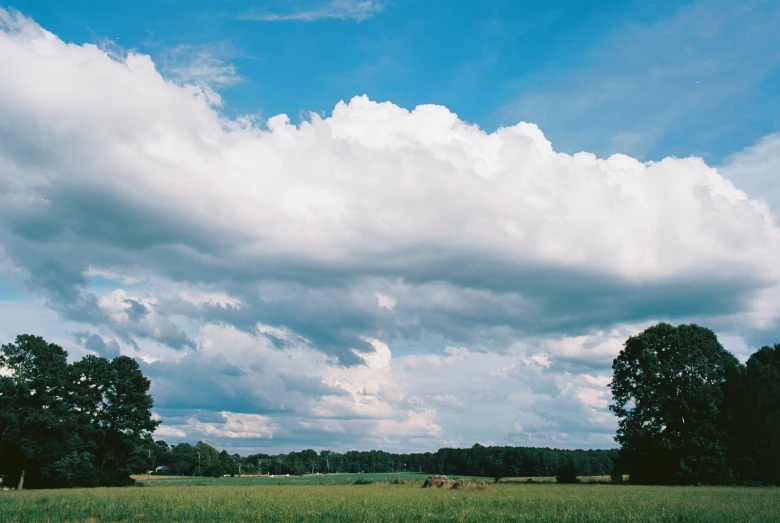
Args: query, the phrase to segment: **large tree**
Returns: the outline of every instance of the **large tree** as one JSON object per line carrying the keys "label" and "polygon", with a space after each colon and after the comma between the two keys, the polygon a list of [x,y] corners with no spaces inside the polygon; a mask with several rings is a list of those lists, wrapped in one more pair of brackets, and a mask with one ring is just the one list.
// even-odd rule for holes
{"label": "large tree", "polygon": [[37,336],[19,335],[14,343],[0,346],[0,371],[2,382],[0,389],[0,451],[5,459],[3,464],[10,472],[18,474],[18,488],[22,489],[26,478],[33,483],[40,480],[40,475],[64,454],[65,439],[74,423],[74,417],[67,405],[67,353],[58,345],[49,343]]}
{"label": "large tree", "polygon": [[728,384],[726,402],[726,421],[725,426],[729,439],[729,463],[735,470],[740,481],[750,483],[754,482],[780,484],[780,343],[772,347],[765,346],[751,356],[737,377]]}
{"label": "large tree", "polygon": [[91,355],[71,364],[67,364],[67,353],[60,347],[36,336],[19,335],[14,342],[0,347],[0,471],[11,477],[18,477],[18,486],[27,485],[37,487],[118,485],[130,483],[130,457],[136,446],[153,432],[158,423],[151,419],[152,397],[148,394],[150,383],[143,375],[135,360],[122,355],[111,361]]}
{"label": "large tree", "polygon": [[621,445],[619,460],[633,482],[674,484],[693,483],[716,483],[729,481],[732,476],[726,464],[726,443],[722,425],[724,386],[727,379],[738,371],[740,365],[737,359],[722,347],[712,330],[695,325],[681,325],[677,327],[664,323],[660,323],[627,340],[623,349],[613,363],[613,379],[610,385],[614,401],[610,407],[619,419],[616,439]]}

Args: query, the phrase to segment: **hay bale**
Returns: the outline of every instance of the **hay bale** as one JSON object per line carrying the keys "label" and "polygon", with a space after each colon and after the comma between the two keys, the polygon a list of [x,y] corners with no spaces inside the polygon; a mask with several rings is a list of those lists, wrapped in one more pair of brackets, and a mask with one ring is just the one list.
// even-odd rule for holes
{"label": "hay bale", "polygon": [[447,476],[443,475],[436,475],[428,478],[423,484],[423,488],[450,488],[456,483],[454,480],[450,480]]}

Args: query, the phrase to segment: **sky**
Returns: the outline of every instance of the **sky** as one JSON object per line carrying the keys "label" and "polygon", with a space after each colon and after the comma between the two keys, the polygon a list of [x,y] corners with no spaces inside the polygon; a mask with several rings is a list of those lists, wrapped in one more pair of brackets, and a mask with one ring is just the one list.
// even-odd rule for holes
{"label": "sky", "polygon": [[445,446],[514,445],[584,448],[614,448],[615,418],[608,412],[611,363],[628,337],[659,321],[705,324],[742,361],[761,346],[780,342],[780,187],[775,183],[780,165],[780,3],[775,1],[595,2],[317,0],[16,1],[0,4],[0,343],[30,332],[62,345],[74,360],[89,354],[134,356],[152,382],[158,438],[171,443],[202,440],[234,452],[286,452],[303,449],[429,451]]}

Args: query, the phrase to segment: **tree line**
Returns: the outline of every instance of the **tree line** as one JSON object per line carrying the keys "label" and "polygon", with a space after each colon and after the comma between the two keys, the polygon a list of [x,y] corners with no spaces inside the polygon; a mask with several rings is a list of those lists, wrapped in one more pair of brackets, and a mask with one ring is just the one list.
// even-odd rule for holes
{"label": "tree line", "polygon": [[613,397],[611,408],[618,418],[616,440],[621,446],[616,465],[618,473],[628,474],[634,483],[656,484],[780,484],[780,345],[766,346],[755,352],[744,365],[721,345],[712,330],[696,325],[672,325],[660,323],[627,340],[613,364],[613,379],[610,385]]}
{"label": "tree line", "polygon": [[133,359],[122,355],[112,360],[90,355],[69,364],[65,350],[36,336],[22,335],[0,348],[0,473],[8,486],[40,488],[131,485],[130,475],[164,467],[172,474],[206,476],[248,473],[295,474],[345,472],[356,473],[409,471],[494,477],[553,476],[564,470],[581,475],[629,477],[631,482],[653,484],[780,484],[780,345],[762,347],[743,364],[720,344],[712,330],[696,325],[673,326],[662,322],[629,339],[613,362],[612,410],[618,418],[617,450],[577,450],[475,445],[470,448],[442,448],[435,452],[399,454],[381,451],[317,452],[311,449],[275,455],[258,453],[246,456],[220,451],[207,443],[169,445],[151,437],[159,422],[152,419],[150,383]]}
{"label": "tree line", "polygon": [[[608,476],[613,469],[618,450],[572,450],[502,446],[484,446],[476,444],[470,448],[442,448],[435,452],[399,454],[379,450],[338,452],[328,450],[316,451],[311,449],[274,455],[261,453],[243,456],[219,450],[200,440],[195,446],[185,442],[170,446],[163,441],[156,441],[147,447],[139,447],[136,453],[136,472],[141,473],[150,468],[167,467],[166,474],[221,476],[227,474],[285,474],[296,475],[318,473],[363,473],[418,472],[496,477],[553,476],[564,466],[572,466],[579,475]],[[151,462],[145,462],[147,450],[151,450]]]}

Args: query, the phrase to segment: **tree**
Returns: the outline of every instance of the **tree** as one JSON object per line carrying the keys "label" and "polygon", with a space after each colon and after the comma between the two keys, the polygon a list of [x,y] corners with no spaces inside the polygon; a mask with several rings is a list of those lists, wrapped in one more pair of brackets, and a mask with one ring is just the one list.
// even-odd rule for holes
{"label": "tree", "polygon": [[220,461],[220,453],[212,446],[202,441],[198,441],[194,448],[195,456],[195,475],[200,476],[209,476],[218,477],[224,475],[225,471]]}
{"label": "tree", "polygon": [[726,396],[726,413],[725,428],[729,437],[729,463],[735,470],[740,481],[750,483],[765,483],[780,484],[780,343],[772,347],[766,346],[750,356],[744,368],[729,385]]}
{"label": "tree", "polygon": [[65,402],[65,384],[67,369],[66,352],[56,344],[48,343],[40,337],[29,335],[16,336],[15,343],[3,345],[0,349],[0,370],[3,374],[0,390],[0,423],[4,424],[0,430],[0,450],[4,450],[4,461],[9,462],[18,476],[17,489],[23,488],[29,469],[32,473],[27,482],[35,484],[40,481],[41,472],[63,455],[61,449],[68,425],[72,426],[74,419]]}
{"label": "tree", "polygon": [[197,462],[197,458],[194,447],[188,443],[184,442],[176,445],[172,448],[171,459],[172,468],[176,474],[187,475],[193,475]]}
{"label": "tree", "polygon": [[613,379],[610,385],[614,401],[610,408],[619,418],[616,440],[621,444],[619,460],[633,482],[675,484],[724,482],[730,480],[730,472],[726,465],[726,440],[721,425],[725,382],[740,368],[737,359],[723,348],[711,330],[695,325],[681,325],[677,327],[664,323],[660,323],[627,340],[623,349],[613,363]]}
{"label": "tree", "polygon": [[143,376],[136,361],[122,355],[112,361],[90,355],[72,364],[67,363],[67,353],[59,346],[32,335],[19,335],[15,342],[0,347],[0,469],[18,478],[18,489],[26,485],[36,487],[119,485],[131,483],[131,456],[138,445],[148,438],[159,422],[151,419],[152,398],[148,393],[150,382]]}

